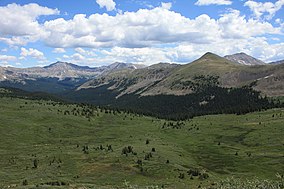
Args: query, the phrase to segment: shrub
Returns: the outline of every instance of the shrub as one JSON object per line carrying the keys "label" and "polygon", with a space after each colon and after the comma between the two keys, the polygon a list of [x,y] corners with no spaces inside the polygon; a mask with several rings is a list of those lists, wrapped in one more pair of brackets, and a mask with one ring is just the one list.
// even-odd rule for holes
{"label": "shrub", "polygon": [[184,173],[180,173],[179,177],[177,178],[181,179],[184,179],[185,177]]}
{"label": "shrub", "polygon": [[199,170],[195,168],[196,169],[191,169],[188,171],[186,172],[190,175],[195,176],[199,176],[200,175],[200,171]]}
{"label": "shrub", "polygon": [[[128,155],[128,153],[134,153],[132,154],[136,153],[133,151],[133,147],[131,146],[126,146],[128,147],[124,147],[122,150],[122,156],[123,154]],[[137,156],[137,153],[136,154]]]}
{"label": "shrub", "polygon": [[38,166],[38,160],[36,158],[33,162],[34,166],[32,167],[36,169]]}
{"label": "shrub", "polygon": [[22,184],[25,186],[29,185],[28,184],[28,182],[25,178],[25,181],[24,179]]}
{"label": "shrub", "polygon": [[146,144],[150,144],[148,143],[150,142],[148,138],[146,141]]}

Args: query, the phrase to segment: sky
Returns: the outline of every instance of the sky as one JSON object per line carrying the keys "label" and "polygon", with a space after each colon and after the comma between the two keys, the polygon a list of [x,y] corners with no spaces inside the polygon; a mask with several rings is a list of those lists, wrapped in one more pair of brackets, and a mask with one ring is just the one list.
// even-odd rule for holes
{"label": "sky", "polygon": [[136,63],[149,65],[161,62],[180,63],[188,63],[208,52],[216,53],[221,56],[242,52],[246,53],[263,61],[268,62],[284,59],[284,0],[168,0],[67,0],[12,0],[0,0],[0,66],[27,67],[48,65],[57,61],[69,62],[79,65],[94,67],[110,64],[116,62]]}

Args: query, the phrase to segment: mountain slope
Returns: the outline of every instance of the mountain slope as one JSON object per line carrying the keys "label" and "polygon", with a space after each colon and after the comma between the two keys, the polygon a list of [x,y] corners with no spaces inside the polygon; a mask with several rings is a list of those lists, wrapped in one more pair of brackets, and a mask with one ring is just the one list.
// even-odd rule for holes
{"label": "mountain slope", "polygon": [[262,61],[255,58],[244,53],[236,53],[236,54],[224,56],[226,57],[223,57],[235,63],[246,65],[251,65],[249,66],[256,65],[262,65],[266,64]]}
{"label": "mountain slope", "polygon": [[208,52],[204,55],[191,63],[183,65],[176,69],[166,78],[148,91],[143,94],[144,95],[166,94],[179,95],[183,95],[188,94],[193,92],[191,86],[192,81],[195,76],[206,75],[215,76],[222,75],[228,72],[232,72],[232,71],[237,69],[239,66],[217,55]]}
{"label": "mountain slope", "polygon": [[[163,63],[156,64],[148,67],[141,65],[121,63],[117,62],[108,66],[93,68],[73,64],[64,62],[57,62],[45,67],[26,68],[22,69],[18,68],[6,68],[0,67],[0,86],[10,87],[14,87],[30,91],[39,91],[55,93],[60,93],[75,89],[79,90],[84,89],[93,89],[100,87],[107,86],[108,92],[115,92],[117,98],[128,94],[136,94],[140,96],[165,95],[184,95],[194,93],[198,85],[211,84],[215,83],[222,87],[239,87],[253,83],[255,88],[266,95],[273,96],[280,96],[284,94],[283,79],[284,75],[283,64],[274,64],[250,65],[237,64],[227,59],[211,53],[206,54],[189,64],[182,65]],[[251,61],[256,59],[242,53],[229,57],[245,57]]]}
{"label": "mountain slope", "polygon": [[[192,63],[178,66],[169,64],[161,64],[153,65],[147,68],[123,72],[114,72],[111,74],[96,78],[79,87],[78,90],[83,89],[101,87],[99,86],[109,85],[108,89],[116,92],[118,97],[128,94],[137,94],[141,96],[164,95],[184,95],[193,93],[197,85],[201,85],[207,83],[214,82],[222,87],[239,87],[253,83],[254,83],[256,89],[269,96],[278,96],[284,95],[283,83],[284,79],[284,69],[282,65],[269,65],[269,64],[250,66],[240,64],[236,64],[227,59],[211,53],[207,53]],[[202,79],[196,79],[201,76]]]}
{"label": "mountain slope", "polygon": [[268,64],[284,64],[284,60],[278,60],[280,61],[271,62]]}
{"label": "mountain slope", "polygon": [[17,88],[29,91],[39,91],[53,93],[59,93],[63,92],[67,90],[71,90],[81,85],[90,79],[94,78],[100,75],[105,75],[111,72],[119,70],[128,70],[136,69],[135,65],[123,63],[117,63],[107,66],[91,68],[87,66],[80,66],[73,64],[65,62],[57,62],[48,66],[42,67],[24,68],[0,67],[0,86],[11,87]]}
{"label": "mountain slope", "polygon": [[172,71],[181,66],[176,64],[160,63],[142,69],[132,70],[118,70],[102,76],[91,80],[79,87],[78,90],[82,89],[95,88],[106,85],[109,85],[108,90],[116,90],[120,92],[117,98],[123,95],[132,93],[139,94],[143,93],[143,91],[147,90],[169,76],[172,72]]}
{"label": "mountain slope", "polygon": [[32,79],[48,77],[51,78],[57,78],[62,79],[70,77],[74,78],[83,77],[90,77],[99,75],[105,69],[97,68],[92,68],[85,66],[79,66],[74,64],[63,62],[57,62],[55,63],[45,67],[41,67],[23,68],[24,69],[18,68],[9,67],[7,68],[2,68],[6,71],[3,73],[7,78],[12,79]]}
{"label": "mountain slope", "polygon": [[105,70],[110,71],[125,69],[137,69],[147,67],[144,65],[140,64],[124,63],[120,62],[116,62],[108,66],[106,66],[107,69]]}

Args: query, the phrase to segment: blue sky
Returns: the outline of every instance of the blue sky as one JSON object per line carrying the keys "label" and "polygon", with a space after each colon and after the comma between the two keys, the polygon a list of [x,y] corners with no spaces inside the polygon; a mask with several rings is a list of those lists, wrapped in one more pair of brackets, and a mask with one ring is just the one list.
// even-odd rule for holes
{"label": "blue sky", "polygon": [[57,61],[71,62],[79,65],[98,66],[110,64],[117,61],[122,62],[145,64],[149,65],[161,62],[187,63],[210,51],[221,56],[240,52],[244,52],[267,62],[277,60],[284,59],[284,0],[265,1],[261,0],[172,0],[165,1],[153,0],[67,0],[46,1],[40,0],[0,0],[0,66],[26,67],[47,65]]}

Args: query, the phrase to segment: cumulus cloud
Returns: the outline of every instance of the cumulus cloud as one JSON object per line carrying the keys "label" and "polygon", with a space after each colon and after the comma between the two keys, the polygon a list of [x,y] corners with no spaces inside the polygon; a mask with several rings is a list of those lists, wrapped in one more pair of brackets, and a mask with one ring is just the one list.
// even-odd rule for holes
{"label": "cumulus cloud", "polygon": [[249,7],[250,9],[258,19],[262,17],[260,16],[266,15],[265,18],[267,19],[272,19],[276,12],[280,10],[284,4],[284,0],[279,0],[274,3],[270,2],[266,2],[262,3],[263,2],[258,2],[251,0],[247,1],[246,1],[244,5],[245,6]]}
{"label": "cumulus cloud", "polygon": [[53,48],[55,49],[51,52],[56,53],[65,53],[66,52],[64,48]]}
{"label": "cumulus cloud", "polygon": [[15,61],[18,59],[14,56],[2,55],[0,55],[0,64],[5,67],[10,66],[11,66],[10,63]]}
{"label": "cumulus cloud", "polygon": [[115,9],[116,3],[112,0],[96,0],[96,3],[101,7],[99,8],[104,8],[104,6],[107,10],[108,11],[112,11],[116,9],[116,7]]}
{"label": "cumulus cloud", "polygon": [[[39,41],[50,47],[54,47],[53,53],[64,53],[66,48],[74,48],[75,52],[73,55],[65,55],[61,58],[76,63],[89,64],[96,63],[100,64],[109,63],[117,61],[127,62],[144,63],[148,64],[160,62],[188,62],[208,51],[223,55],[244,51],[259,58],[260,56],[264,61],[273,58],[269,55],[272,54],[276,57],[284,57],[281,54],[281,45],[268,44],[268,34],[282,34],[284,26],[279,18],[277,26],[273,26],[270,22],[244,16],[237,10],[228,9],[230,10],[214,19],[207,14],[203,14],[193,18],[187,18],[178,13],[171,10],[171,3],[162,3],[159,7],[148,9],[141,9],[135,12],[126,12],[112,16],[107,14],[93,14],[88,16],[83,14],[78,14],[70,19],[59,18],[39,23],[38,18],[44,11],[32,18],[29,22],[34,23],[40,34],[36,34],[32,31],[21,32],[21,28],[10,35],[4,35],[4,29],[0,28],[0,41],[10,45],[17,44],[25,44],[32,41]],[[44,54],[36,49],[27,49],[23,47],[21,50],[21,57],[24,58],[29,56],[35,58],[44,60]],[[56,14],[58,11],[49,8],[45,14]],[[24,6],[17,5],[20,11]],[[16,25],[12,26],[17,30]],[[14,14],[19,15],[16,11]]]}
{"label": "cumulus cloud", "polygon": [[75,48],[75,51],[78,53],[85,54],[87,51],[82,48]]}
{"label": "cumulus cloud", "polygon": [[[58,14],[60,12],[56,9],[52,9],[45,7],[43,7],[33,3],[21,6],[13,3],[6,6],[0,7],[0,41],[4,42],[10,45],[24,45],[30,41],[35,41],[39,39],[45,32],[41,25],[39,24],[37,20],[39,16],[50,15]],[[7,37],[11,35],[13,37]]]}
{"label": "cumulus cloud", "polygon": [[83,14],[76,15],[70,20],[65,20],[61,18],[45,22],[44,27],[48,35],[44,40],[47,45],[58,48],[87,47],[98,48],[113,47],[117,46],[121,47],[136,48],[149,47],[162,44],[173,43],[181,43],[183,42],[197,44],[208,44],[222,39],[233,38],[241,38],[257,36],[265,34],[279,34],[281,29],[273,27],[269,22],[263,22],[253,19],[247,19],[236,10],[230,10],[228,13],[221,15],[219,19],[211,19],[208,15],[204,14],[192,19],[187,18],[176,12],[160,7],[152,9],[141,9],[136,12],[127,12],[113,16],[105,14],[93,14],[88,17]]}
{"label": "cumulus cloud", "polygon": [[161,62],[169,62],[188,63],[198,58],[206,52],[212,52],[222,56],[239,52],[244,52],[261,59],[266,62],[268,62],[284,58],[284,47],[283,43],[271,45],[268,43],[264,37],[251,37],[249,38],[242,38],[237,40],[231,39],[222,40],[214,42],[209,45],[199,44],[180,44],[176,46],[166,47],[152,47],[134,48],[116,47],[104,49],[88,49],[90,50],[82,49],[77,49],[75,54],[68,56],[67,55],[63,56],[64,61],[74,62],[75,63],[85,65],[96,66],[108,64],[115,62],[123,62],[143,64],[149,65]]}
{"label": "cumulus cloud", "polygon": [[232,3],[232,1],[230,0],[199,0],[194,4],[199,6],[210,5],[231,5]]}
{"label": "cumulus cloud", "polygon": [[230,12],[221,16],[218,20],[218,25],[220,26],[223,38],[236,38],[234,39],[242,38],[246,38],[263,35],[266,34],[281,34],[281,28],[275,28],[268,22],[259,22],[258,20],[252,19],[246,19],[245,16],[241,16],[239,11],[237,10],[230,10]]}
{"label": "cumulus cloud", "polygon": [[1,62],[6,61],[4,62],[14,61],[18,59],[14,56],[2,55],[0,55],[0,60]]}
{"label": "cumulus cloud", "polygon": [[20,54],[22,58],[22,59],[26,57],[31,57],[39,60],[43,60],[46,59],[43,52],[40,51],[36,49],[31,48],[27,49],[23,47],[21,48],[21,52]]}
{"label": "cumulus cloud", "polygon": [[170,2],[167,3],[163,2],[161,3],[161,7],[165,9],[170,10],[172,6],[172,3]]}

